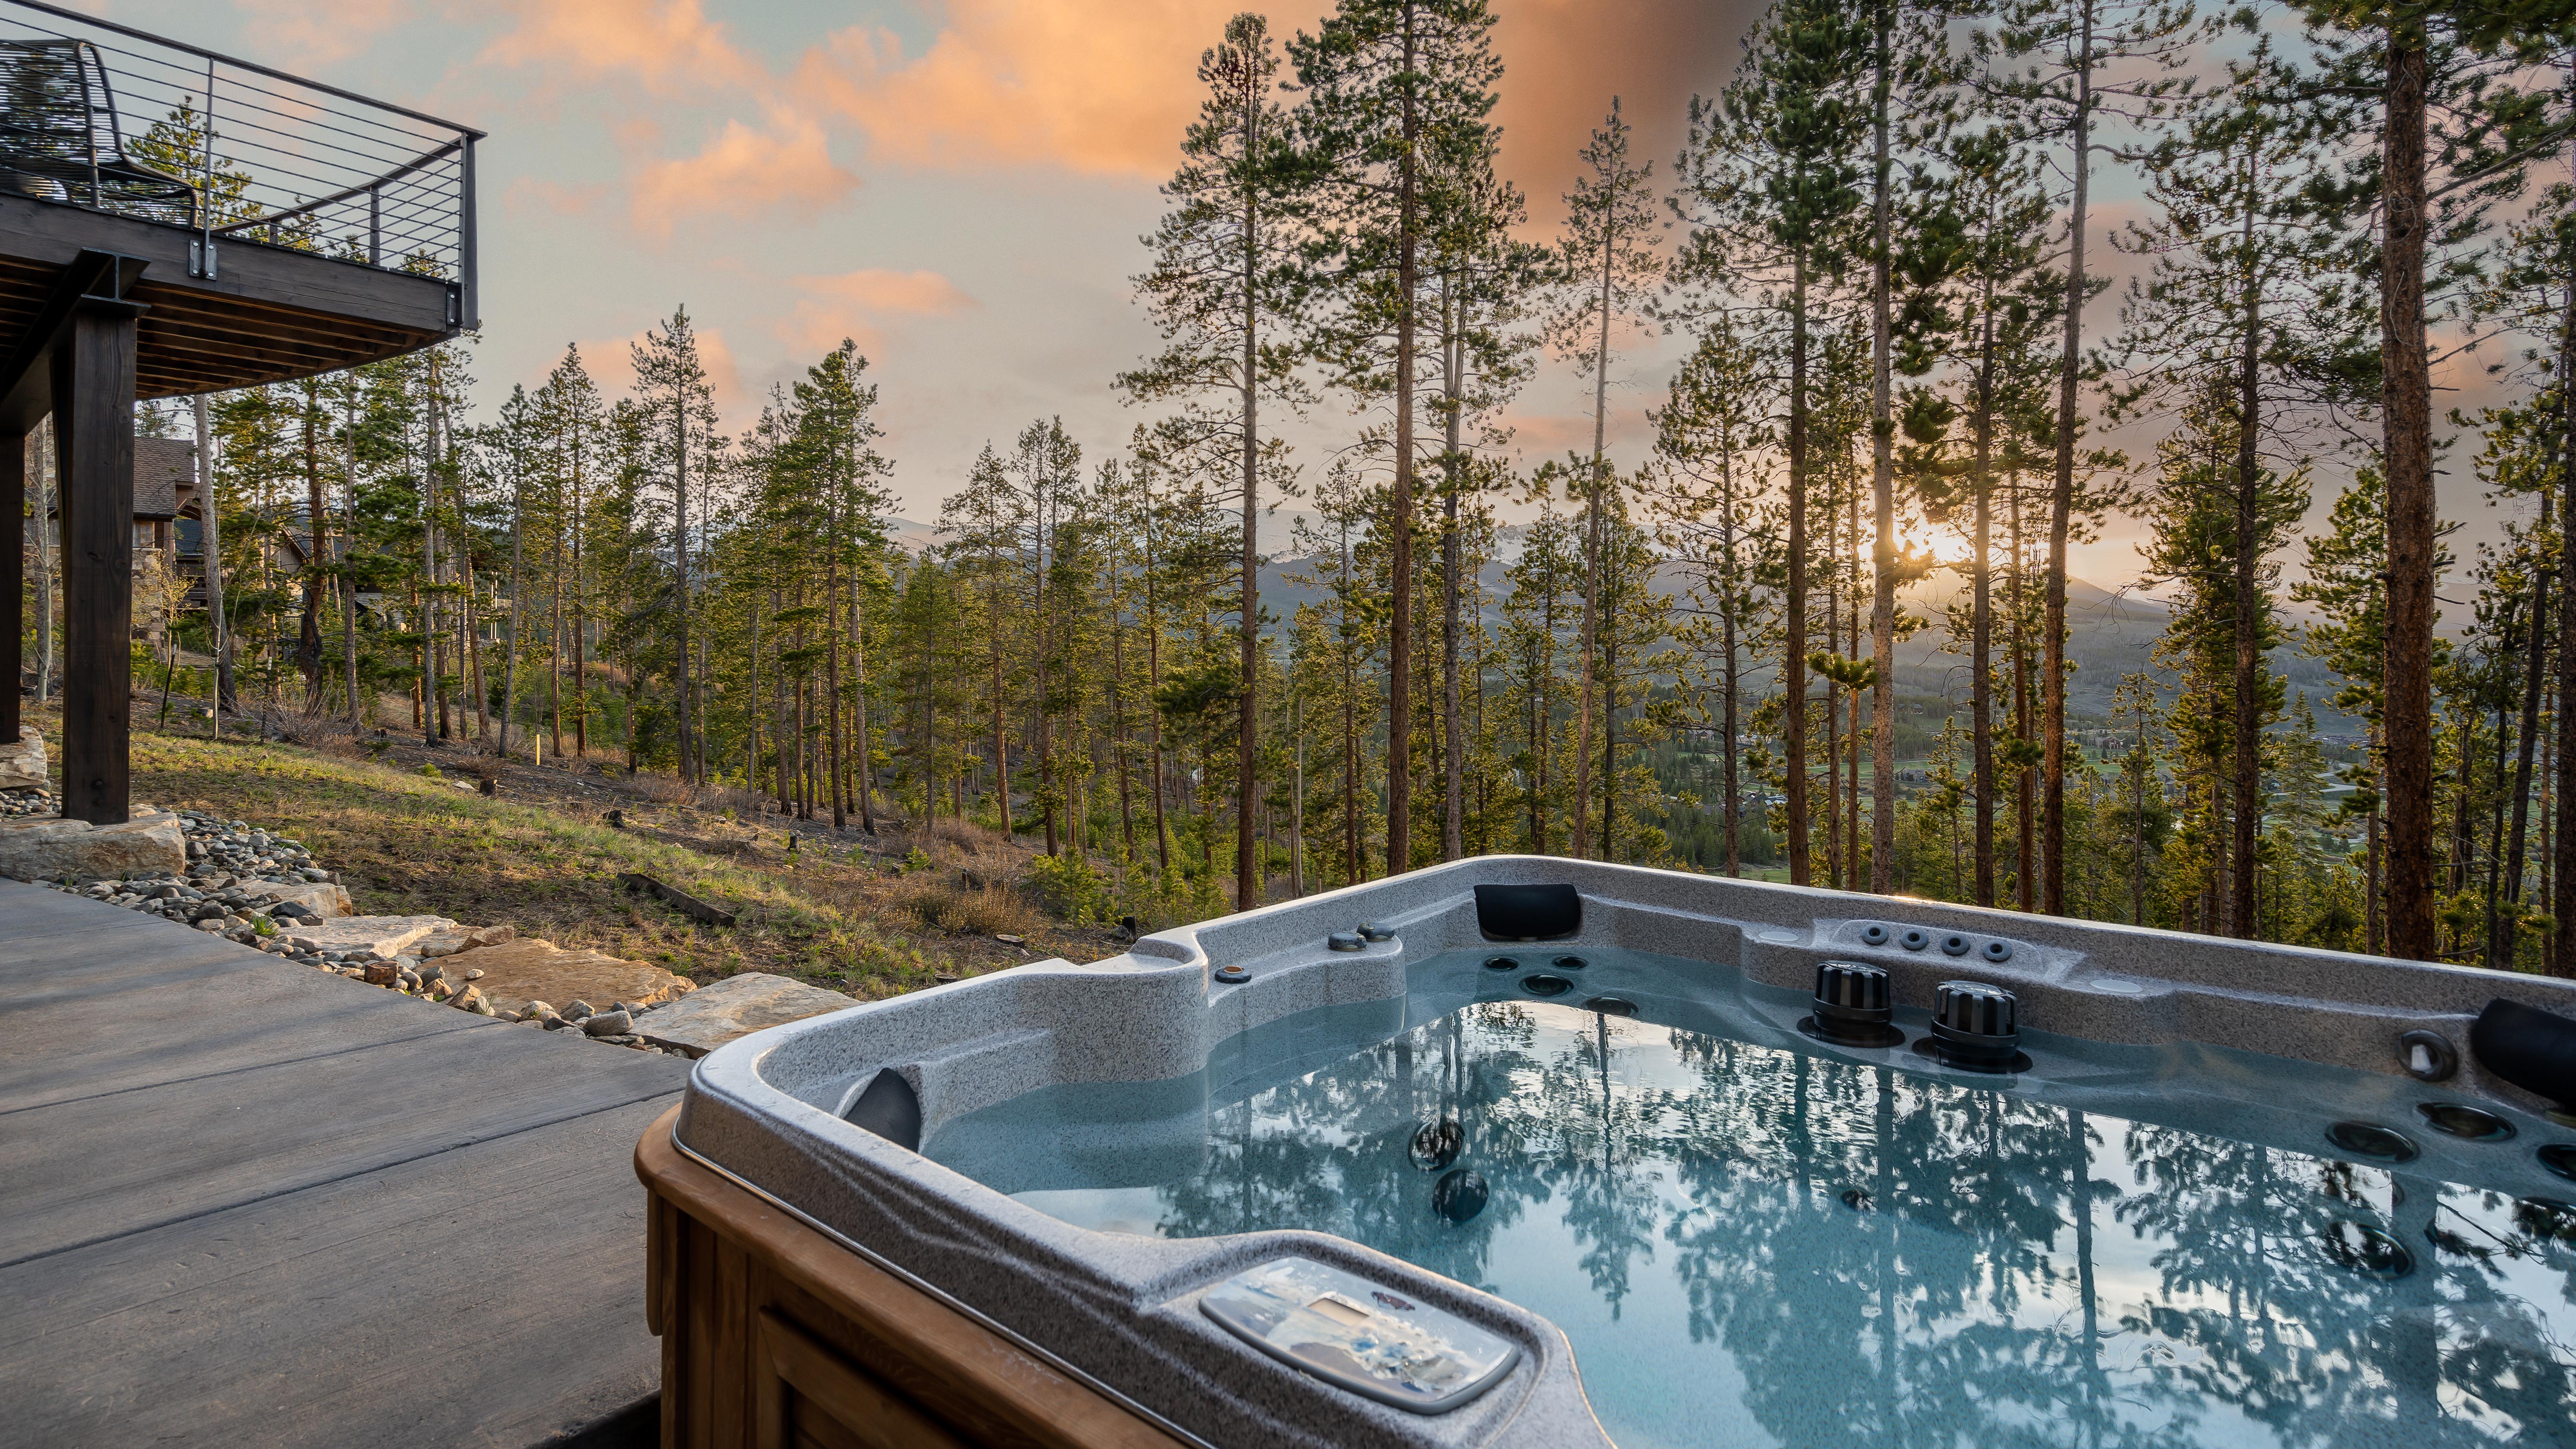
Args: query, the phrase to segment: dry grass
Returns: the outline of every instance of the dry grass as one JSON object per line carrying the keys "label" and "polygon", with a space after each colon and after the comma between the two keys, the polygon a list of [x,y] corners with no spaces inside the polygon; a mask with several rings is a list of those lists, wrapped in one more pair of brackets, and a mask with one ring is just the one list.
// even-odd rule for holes
{"label": "dry grass", "polygon": [[934,844],[949,846],[967,855],[981,855],[994,853],[1007,846],[1007,842],[1000,832],[972,822],[944,816],[928,824],[918,835],[917,841],[926,846]]}
{"label": "dry grass", "polygon": [[[760,813],[752,796],[733,790],[691,790],[666,776],[632,776],[591,761],[532,763],[422,744],[416,735],[292,717],[306,743],[262,745],[247,737],[136,730],[133,747],[134,799],[250,820],[300,839],[341,876],[361,912],[444,915],[664,965],[704,983],[745,969],[777,972],[872,998],[1053,953],[1085,961],[1122,949],[1110,932],[1055,923],[1019,885],[1031,852],[996,832],[949,819],[920,840],[883,828],[878,836]],[[707,928],[615,885],[623,871],[646,873],[737,912],[735,928]],[[40,706],[28,718],[59,742],[59,711]],[[896,865],[918,848],[930,866],[905,870]],[[1026,951],[993,941],[1001,933],[1026,937]],[[610,810],[622,812],[627,829],[607,824]]]}
{"label": "dry grass", "polygon": [[960,880],[934,879],[914,888],[901,898],[903,909],[919,924],[947,935],[992,937],[1007,934],[1026,937],[1035,933],[1043,919],[1034,903],[1012,886],[1001,883],[968,884]]}

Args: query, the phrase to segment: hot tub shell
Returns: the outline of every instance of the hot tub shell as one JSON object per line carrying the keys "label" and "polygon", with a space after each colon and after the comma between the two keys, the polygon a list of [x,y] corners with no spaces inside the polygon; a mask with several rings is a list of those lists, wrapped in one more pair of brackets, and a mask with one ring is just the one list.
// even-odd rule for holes
{"label": "hot tub shell", "polygon": [[[2026,1030],[2137,1045],[2194,1043],[2390,1074],[2404,1071],[2399,1035],[2427,1029],[2464,1048],[2474,1015],[2496,996],[2576,1016],[2576,983],[2006,912],[1543,857],[1484,857],[1143,937],[1127,954],[1096,963],[1042,962],[761,1032],[699,1062],[669,1141],[691,1164],[1010,1347],[1115,1415],[1065,1442],[1115,1442],[1126,1432],[1226,1445],[1604,1445],[1564,1336],[1538,1314],[1335,1236],[1287,1231],[1168,1241],[1078,1229],[842,1119],[879,1072],[896,1071],[917,1095],[925,1141],[955,1118],[1044,1086],[1085,1081],[1186,1081],[1237,1033],[1314,1008],[1385,1002],[1400,1026],[1411,962],[1484,945],[1473,894],[1477,884],[1573,884],[1583,897],[1582,926],[1569,943],[1736,964],[1748,981],[1803,992],[1823,959],[1872,961],[1889,969],[1900,1006],[1924,1007],[1938,982],[1968,976],[2012,989]],[[1423,1417],[1358,1397],[1250,1351],[1198,1311],[1201,1294],[1236,1272],[1293,1253],[1346,1268],[1512,1340],[1522,1354],[1496,1388],[1448,1414]],[[2487,1075],[2465,1049],[2445,1089],[2536,1111],[2549,1105]],[[1905,928],[1969,938],[1962,955],[1902,947]],[[676,1322],[693,1276],[673,1264],[656,1322]],[[1327,940],[1366,921],[1393,928],[1393,938],[1335,951]],[[673,1365],[674,1337],[666,1335],[666,1395],[717,1392]],[[685,1428],[670,1443],[736,1442]],[[682,1402],[665,1421],[711,1422]],[[1229,964],[1250,974],[1239,986],[1212,978]]]}

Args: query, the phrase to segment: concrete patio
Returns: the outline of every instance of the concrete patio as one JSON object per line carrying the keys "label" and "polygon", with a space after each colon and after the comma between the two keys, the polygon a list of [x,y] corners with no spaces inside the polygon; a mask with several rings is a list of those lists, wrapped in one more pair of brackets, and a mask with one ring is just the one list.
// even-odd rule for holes
{"label": "concrete patio", "polygon": [[644,1198],[630,1165],[635,1140],[683,1086],[686,1062],[553,1036],[363,985],[108,905],[0,879],[0,1292],[1,1445],[219,1444],[420,1446],[656,1443],[660,1351],[644,1320]]}

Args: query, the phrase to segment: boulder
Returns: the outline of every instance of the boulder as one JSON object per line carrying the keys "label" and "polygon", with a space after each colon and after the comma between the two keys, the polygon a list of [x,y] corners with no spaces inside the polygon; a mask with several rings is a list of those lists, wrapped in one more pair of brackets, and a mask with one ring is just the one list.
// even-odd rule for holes
{"label": "boulder", "polygon": [[300,925],[285,932],[289,944],[297,949],[318,953],[359,953],[391,958],[401,954],[414,943],[436,931],[452,929],[455,923],[447,918],[431,916],[346,916],[313,925]]}
{"label": "boulder", "polygon": [[659,967],[584,949],[565,949],[533,936],[470,948],[441,958],[434,967],[452,981],[463,982],[468,971],[480,971],[474,982],[497,1010],[525,1010],[529,1002],[628,1001],[649,1006],[673,1000],[692,991],[691,982]]}
{"label": "boulder", "polygon": [[754,1031],[848,1008],[856,1004],[849,996],[769,973],[746,972],[694,991],[682,1000],[650,1011],[635,1020],[635,1029],[649,1044],[673,1048],[692,1058]]}
{"label": "boulder", "polygon": [[339,885],[325,882],[287,886],[263,884],[248,888],[247,893],[254,902],[272,906],[277,902],[291,901],[303,907],[314,916],[325,920],[348,917],[353,914],[353,904],[346,890]]}
{"label": "boulder", "polygon": [[434,959],[455,954],[462,951],[506,943],[515,939],[515,929],[508,925],[458,929],[434,933],[417,943],[414,951],[424,959]]}
{"label": "boulder", "polygon": [[166,812],[138,813],[125,824],[103,826],[57,817],[28,817],[0,820],[0,874],[28,881],[54,880],[63,877],[177,876],[186,869],[185,839],[179,817]]}
{"label": "boulder", "polygon": [[19,740],[14,743],[0,743],[0,792],[51,789],[51,782],[43,736],[33,729],[24,729]]}

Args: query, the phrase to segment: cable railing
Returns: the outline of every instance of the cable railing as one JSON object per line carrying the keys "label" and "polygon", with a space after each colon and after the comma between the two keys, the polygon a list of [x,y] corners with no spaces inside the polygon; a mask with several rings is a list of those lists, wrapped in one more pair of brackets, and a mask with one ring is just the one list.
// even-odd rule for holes
{"label": "cable railing", "polygon": [[191,276],[220,277],[225,246],[286,247],[377,268],[440,278],[450,284],[449,324],[462,329],[476,323],[474,148],[481,131],[36,0],[0,0],[0,191],[186,228]]}

